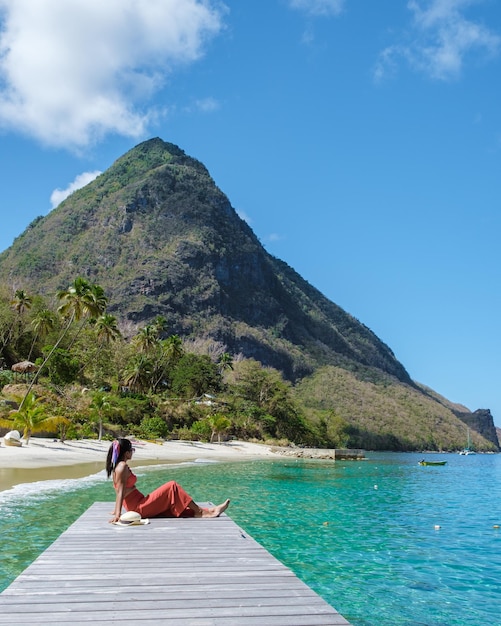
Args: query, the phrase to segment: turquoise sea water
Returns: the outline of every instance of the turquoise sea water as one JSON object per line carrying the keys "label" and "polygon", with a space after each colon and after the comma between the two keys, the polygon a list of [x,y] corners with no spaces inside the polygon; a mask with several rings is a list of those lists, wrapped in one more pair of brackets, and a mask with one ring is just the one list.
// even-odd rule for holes
{"label": "turquoise sea water", "polygon": [[[493,527],[501,524],[501,455],[426,455],[427,459],[448,460],[444,467],[419,467],[419,454],[369,454],[363,462],[330,462],[283,459],[233,463],[195,463],[173,466],[135,468],[144,493],[170,478],[179,481],[196,500],[219,501],[231,496],[230,516],[329,602],[355,626],[501,626],[501,530]],[[30,483],[0,493],[0,590],[5,588],[21,571],[94,501],[114,500],[112,485],[102,473],[84,479]]]}

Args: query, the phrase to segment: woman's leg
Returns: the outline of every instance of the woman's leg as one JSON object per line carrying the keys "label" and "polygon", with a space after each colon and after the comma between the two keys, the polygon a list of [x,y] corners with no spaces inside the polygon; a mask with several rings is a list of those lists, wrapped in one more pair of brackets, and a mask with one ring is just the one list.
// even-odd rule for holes
{"label": "woman's leg", "polygon": [[180,485],[173,481],[169,481],[155,490],[144,498],[144,499],[135,510],[140,513],[142,517],[179,517],[188,510],[192,499]]}
{"label": "woman's leg", "polygon": [[202,508],[197,505],[190,496],[179,484],[174,481],[169,481],[146,496],[139,495],[142,497],[133,508],[128,506],[127,510],[134,510],[140,513],[142,517],[146,518],[151,517],[218,517],[229,505],[230,501],[228,500],[217,506],[208,508]]}
{"label": "woman's leg", "polygon": [[228,507],[230,503],[229,498],[226,501],[214,507],[206,508],[202,508],[197,505],[193,500],[189,503],[188,508],[194,513],[194,517],[219,517]]}

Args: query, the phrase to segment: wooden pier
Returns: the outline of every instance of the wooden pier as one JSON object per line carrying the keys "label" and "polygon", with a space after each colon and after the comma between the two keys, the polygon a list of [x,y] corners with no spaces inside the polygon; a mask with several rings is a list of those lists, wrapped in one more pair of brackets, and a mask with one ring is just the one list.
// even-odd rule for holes
{"label": "wooden pier", "polygon": [[0,624],[12,626],[40,624],[82,626],[141,626],[165,624],[173,626],[279,626],[350,625],[341,615],[225,515],[214,519],[153,519],[149,525],[121,527],[107,523],[113,503],[95,503],[17,578],[0,596]]}

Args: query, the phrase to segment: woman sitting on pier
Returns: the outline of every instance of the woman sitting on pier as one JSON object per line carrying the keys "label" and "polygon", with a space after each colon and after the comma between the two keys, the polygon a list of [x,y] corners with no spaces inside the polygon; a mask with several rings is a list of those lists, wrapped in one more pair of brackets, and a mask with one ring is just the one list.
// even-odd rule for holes
{"label": "woman sitting on pier", "polygon": [[106,462],[106,471],[109,478],[112,474],[116,495],[115,509],[111,523],[119,521],[123,506],[128,511],[135,511],[145,518],[152,517],[218,517],[229,505],[229,499],[217,506],[206,508],[199,507],[180,485],[173,481],[168,482],[158,488],[148,495],[143,495],[136,487],[137,478],[126,463],[132,458],[134,450],[130,440],[121,438],[113,441],[108,452]]}

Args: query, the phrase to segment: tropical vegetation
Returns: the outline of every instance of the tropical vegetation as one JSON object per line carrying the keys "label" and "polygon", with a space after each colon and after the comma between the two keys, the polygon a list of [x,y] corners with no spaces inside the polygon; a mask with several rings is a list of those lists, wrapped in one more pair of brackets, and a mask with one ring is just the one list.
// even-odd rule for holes
{"label": "tropical vegetation", "polygon": [[[107,312],[107,299],[102,288],[78,276],[67,289],[57,291],[53,303],[38,295],[19,291],[12,297],[6,293],[0,294],[0,334],[2,338],[0,379],[3,401],[0,405],[0,428],[21,429],[26,442],[35,433],[55,433],[62,438],[86,437],[107,438],[123,433],[150,439],[170,437],[218,441],[230,437],[307,446],[332,447],[358,447],[374,449],[452,449],[461,445],[462,432],[446,412],[450,410],[430,398],[428,402],[410,385],[407,389],[379,371],[367,369],[363,377],[332,366],[324,367],[293,385],[277,370],[252,359],[230,354],[217,344],[204,342],[185,342],[176,334],[170,334],[165,318],[157,316],[151,323],[132,329]],[[28,355],[34,356],[35,373],[14,373],[9,366]],[[430,413],[440,427],[433,431],[428,428]],[[489,450],[489,443],[477,436],[477,446]]]}

